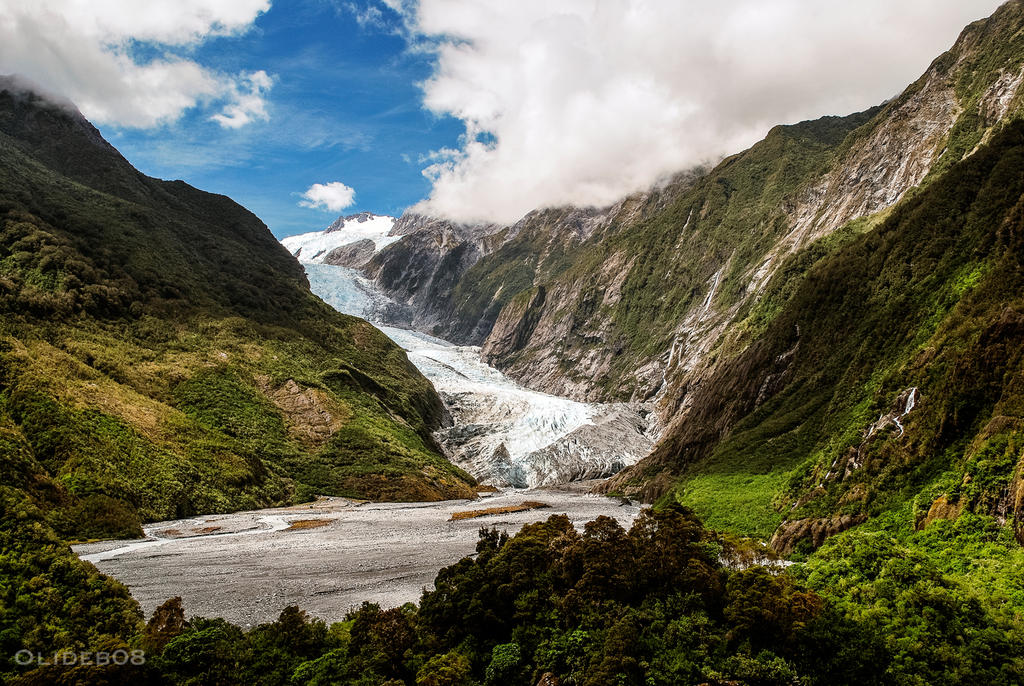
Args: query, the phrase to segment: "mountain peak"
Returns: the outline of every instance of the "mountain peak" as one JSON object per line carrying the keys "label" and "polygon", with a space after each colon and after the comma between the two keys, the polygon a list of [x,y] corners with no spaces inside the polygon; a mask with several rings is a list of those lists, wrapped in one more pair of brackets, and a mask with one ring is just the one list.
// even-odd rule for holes
{"label": "mountain peak", "polygon": [[323,233],[331,233],[343,230],[347,224],[354,223],[363,223],[377,219],[389,219],[393,224],[394,218],[384,215],[380,215],[366,211],[345,216],[341,216],[330,225]]}
{"label": "mountain peak", "polygon": [[0,133],[10,136],[20,148],[54,171],[75,181],[104,192],[122,195],[146,195],[141,176],[81,113],[73,103],[18,75],[0,75]]}
{"label": "mountain peak", "polygon": [[[280,241],[296,258],[305,263],[321,263],[355,267],[361,266],[377,252],[400,239],[402,237],[392,235],[396,220],[394,217],[365,212],[340,217],[324,230],[284,238]],[[359,244],[360,249],[354,252],[350,248]]]}
{"label": "mountain peak", "polygon": [[18,74],[0,74],[0,92],[4,92],[13,98],[34,105],[32,106],[55,107],[65,111],[65,113],[81,120],[86,121],[73,102],[63,96],[48,90],[40,84]]}

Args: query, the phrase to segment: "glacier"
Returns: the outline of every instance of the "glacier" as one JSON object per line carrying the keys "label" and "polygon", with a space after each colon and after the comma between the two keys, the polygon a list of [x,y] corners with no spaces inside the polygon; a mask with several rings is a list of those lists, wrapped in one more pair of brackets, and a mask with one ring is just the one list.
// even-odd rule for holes
{"label": "glacier", "polygon": [[405,350],[411,362],[432,382],[452,418],[452,423],[435,434],[448,458],[483,483],[498,487],[539,488],[608,477],[638,461],[651,450],[660,430],[653,413],[636,404],[599,404],[578,402],[525,388],[481,360],[479,347],[459,346],[424,333],[394,326],[395,312],[402,309],[355,269],[302,260],[313,292],[340,312],[368,319]]}

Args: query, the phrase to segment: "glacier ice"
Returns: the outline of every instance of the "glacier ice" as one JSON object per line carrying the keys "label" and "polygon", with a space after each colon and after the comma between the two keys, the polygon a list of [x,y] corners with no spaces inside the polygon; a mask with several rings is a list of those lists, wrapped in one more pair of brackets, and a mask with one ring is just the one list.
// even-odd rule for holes
{"label": "glacier ice", "polygon": [[398,306],[354,269],[303,261],[313,292],[338,311],[368,319],[408,352],[409,360],[432,382],[452,416],[454,424],[437,432],[437,438],[451,460],[482,482],[501,487],[531,488],[606,477],[637,461],[649,452],[658,429],[651,414],[633,405],[604,405],[579,402],[524,388],[481,360],[479,347],[459,346],[420,332],[382,324]]}

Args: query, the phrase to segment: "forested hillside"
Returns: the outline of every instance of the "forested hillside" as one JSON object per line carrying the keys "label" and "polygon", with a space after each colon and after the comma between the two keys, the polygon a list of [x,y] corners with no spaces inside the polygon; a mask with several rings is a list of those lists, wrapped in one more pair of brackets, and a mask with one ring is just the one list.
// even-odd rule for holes
{"label": "forested hillside", "polygon": [[473,496],[470,477],[449,464],[430,435],[443,421],[443,407],[433,390],[398,347],[366,322],[338,314],[311,294],[301,268],[256,217],[227,198],[204,193],[179,182],[157,181],[135,171],[69,104],[50,102],[8,78],[0,82],[0,460],[3,539],[0,629],[7,672],[19,647],[51,651],[100,644],[109,636],[131,636],[140,611],[124,589],[73,556],[64,540],[140,536],[142,522],[298,502],[322,493],[409,501]]}

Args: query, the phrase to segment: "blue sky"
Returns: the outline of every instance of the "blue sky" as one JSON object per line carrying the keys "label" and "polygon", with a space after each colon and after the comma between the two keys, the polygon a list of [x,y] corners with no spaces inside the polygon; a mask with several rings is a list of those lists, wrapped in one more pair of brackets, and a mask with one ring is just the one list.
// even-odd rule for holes
{"label": "blue sky", "polygon": [[[275,79],[267,103],[269,121],[257,121],[235,130],[219,126],[202,107],[188,110],[176,122],[144,130],[100,124],[101,131],[140,171],[160,178],[184,180],[201,189],[228,195],[260,216],[278,237],[321,229],[339,213],[299,206],[300,195],[313,184],[340,181],[356,190],[355,204],[343,210],[344,215],[364,210],[395,215],[427,195],[432,184],[422,174],[422,158],[434,150],[456,146],[464,127],[459,120],[424,110],[419,84],[433,73],[433,57],[426,52],[409,50],[396,15],[382,9],[383,24],[362,25],[345,5],[311,0],[277,3],[256,19],[254,27],[242,35],[211,38],[189,54],[199,64],[213,64],[228,73],[263,70]],[[137,59],[143,60],[146,46],[136,46]]]}
{"label": "blue sky", "polygon": [[366,210],[395,216],[410,206],[423,213],[460,221],[514,222],[532,209],[569,205],[602,206],[651,186],[670,174],[741,151],[764,136],[774,125],[863,110],[897,95],[951,45],[966,24],[991,14],[1002,0],[860,0],[855,3],[825,3],[815,0],[414,0],[5,0],[0,15],[0,73],[17,73],[71,100],[143,172],[230,196],[259,215],[278,237],[321,229],[339,215]]}

